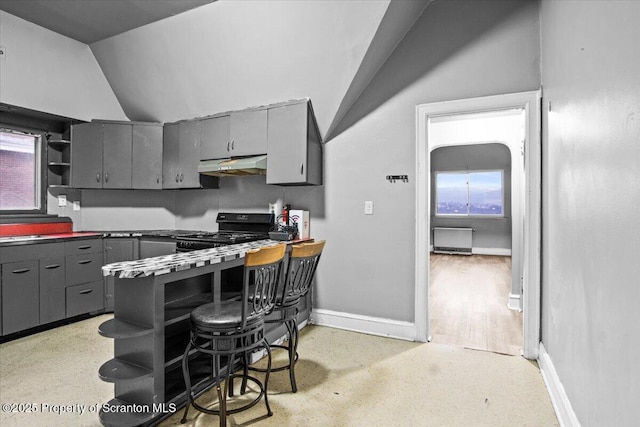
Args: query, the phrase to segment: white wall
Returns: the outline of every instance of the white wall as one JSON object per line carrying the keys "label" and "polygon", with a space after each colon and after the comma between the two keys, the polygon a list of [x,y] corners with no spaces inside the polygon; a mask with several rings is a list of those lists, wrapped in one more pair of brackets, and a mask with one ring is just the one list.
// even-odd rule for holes
{"label": "white wall", "polygon": [[551,1],[543,0],[541,6],[541,54],[544,112],[551,103],[551,111],[543,115],[543,203],[542,340],[578,418],[582,426],[636,426],[640,417],[640,322],[637,315],[640,298],[640,227],[637,214],[640,199],[640,1]]}
{"label": "white wall", "polygon": [[[337,129],[337,136],[325,145],[325,217],[315,227],[317,234],[327,239],[327,248],[318,271],[317,308],[402,322],[414,322],[415,266],[415,168],[416,106],[428,102],[539,89],[538,38],[538,10],[536,2],[450,1],[434,1],[425,11],[367,88]],[[390,183],[384,178],[389,174],[408,174],[410,183]],[[374,200],[374,216],[363,215],[365,200]]]}
{"label": "white wall", "polygon": [[12,105],[71,118],[88,121],[94,118],[121,120],[128,120],[125,115],[88,46],[4,12],[0,10],[0,45],[6,49],[6,59],[0,60],[0,102]]}

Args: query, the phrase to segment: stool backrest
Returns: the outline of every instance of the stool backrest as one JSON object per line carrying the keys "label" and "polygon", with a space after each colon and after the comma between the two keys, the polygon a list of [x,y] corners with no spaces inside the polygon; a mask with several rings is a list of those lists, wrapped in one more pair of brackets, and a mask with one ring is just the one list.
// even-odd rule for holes
{"label": "stool backrest", "polygon": [[242,315],[243,323],[242,327],[244,328],[248,322],[271,311],[275,303],[276,293],[283,269],[286,244],[278,244],[273,246],[264,247],[246,252],[244,260],[243,302],[243,310]]}
{"label": "stool backrest", "polygon": [[286,275],[276,301],[276,305],[285,307],[296,304],[302,297],[308,293],[315,274],[316,269],[325,244],[324,240],[316,242],[299,244],[292,246],[287,269]]}

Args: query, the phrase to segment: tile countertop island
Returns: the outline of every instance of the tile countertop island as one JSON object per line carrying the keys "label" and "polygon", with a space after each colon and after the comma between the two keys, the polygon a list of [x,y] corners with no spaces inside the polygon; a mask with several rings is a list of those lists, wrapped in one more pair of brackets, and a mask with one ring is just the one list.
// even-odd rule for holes
{"label": "tile countertop island", "polygon": [[282,242],[267,239],[246,243],[230,245],[220,247],[189,252],[184,252],[133,261],[118,262],[103,266],[102,269],[104,276],[112,276],[123,279],[150,276],[157,276],[228,261],[244,258],[245,253],[250,250],[277,244]]}
{"label": "tile countertop island", "polygon": [[[183,353],[189,340],[191,311],[202,304],[237,296],[238,276],[241,282],[245,254],[249,250],[281,243],[294,244],[299,242],[283,242],[267,239],[258,241],[105,265],[102,269],[104,276],[114,276],[114,318],[101,324],[98,331],[103,336],[114,339],[114,358],[104,363],[99,370],[101,380],[114,383],[114,398],[102,406],[99,416],[103,425],[117,426],[154,424],[167,417],[187,402],[181,364]],[[215,383],[212,370],[211,358],[193,355],[190,361],[193,389],[196,394]],[[273,330],[274,337],[283,336],[286,331]]]}

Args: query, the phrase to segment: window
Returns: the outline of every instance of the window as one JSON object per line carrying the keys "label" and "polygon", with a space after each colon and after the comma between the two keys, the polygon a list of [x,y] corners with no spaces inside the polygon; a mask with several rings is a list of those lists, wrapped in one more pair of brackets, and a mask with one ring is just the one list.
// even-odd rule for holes
{"label": "window", "polygon": [[504,197],[503,192],[503,170],[493,171],[445,172],[436,172],[436,215],[465,216],[503,216]]}
{"label": "window", "polygon": [[43,210],[41,159],[42,148],[40,135],[3,129],[0,132],[0,213],[40,212]]}

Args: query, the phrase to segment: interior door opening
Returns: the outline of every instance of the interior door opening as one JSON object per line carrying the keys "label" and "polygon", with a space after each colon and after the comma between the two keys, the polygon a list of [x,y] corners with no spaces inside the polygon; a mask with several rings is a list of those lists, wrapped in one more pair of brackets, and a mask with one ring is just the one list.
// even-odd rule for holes
{"label": "interior door opening", "polygon": [[[540,185],[539,91],[421,105],[417,107],[417,161],[418,165],[416,217],[416,340],[425,340],[438,330],[432,314],[437,316],[437,308],[429,306],[430,286],[447,263],[445,258],[433,258],[432,278],[429,274],[431,267],[430,257],[434,227],[465,227],[474,229],[472,256],[467,258],[467,270],[473,270],[470,260],[484,258],[502,261],[502,274],[510,277],[507,295],[500,296],[502,309],[508,307],[517,311],[506,311],[512,315],[522,310],[521,317],[515,316],[522,331],[514,344],[521,347],[524,357],[537,359],[539,345],[540,291],[539,287]],[[467,201],[453,201],[468,204],[467,210],[452,211],[449,205],[436,205],[436,173],[439,169],[467,174]],[[476,189],[471,183],[474,172],[480,170],[503,171],[503,197],[494,197],[484,206],[473,206]],[[446,322],[455,323],[455,314],[473,303],[470,299],[446,315]],[[500,210],[500,202],[505,214],[492,216],[473,215],[470,213],[490,213],[492,209]],[[490,164],[501,156],[511,160],[508,166]],[[462,255],[456,255],[451,262],[463,263]],[[491,153],[491,148],[502,147],[502,154]],[[496,288],[498,279],[492,279],[487,286]],[[478,331],[471,330],[465,333],[472,339]],[[477,272],[474,279],[454,279],[479,282]],[[514,353],[513,349],[492,351]],[[445,156],[440,149],[449,150]],[[492,323],[486,319],[478,322]],[[501,331],[506,335],[513,331]],[[466,346],[477,347],[470,342]]]}

